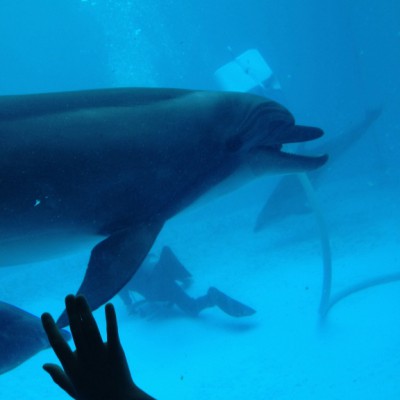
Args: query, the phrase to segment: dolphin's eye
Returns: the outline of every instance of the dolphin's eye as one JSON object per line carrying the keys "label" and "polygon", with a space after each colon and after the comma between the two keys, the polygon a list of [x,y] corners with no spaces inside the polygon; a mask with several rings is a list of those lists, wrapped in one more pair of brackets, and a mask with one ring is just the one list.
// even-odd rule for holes
{"label": "dolphin's eye", "polygon": [[238,136],[234,136],[230,138],[229,138],[226,143],[226,147],[229,152],[236,152],[241,149],[241,148],[243,144],[242,139]]}

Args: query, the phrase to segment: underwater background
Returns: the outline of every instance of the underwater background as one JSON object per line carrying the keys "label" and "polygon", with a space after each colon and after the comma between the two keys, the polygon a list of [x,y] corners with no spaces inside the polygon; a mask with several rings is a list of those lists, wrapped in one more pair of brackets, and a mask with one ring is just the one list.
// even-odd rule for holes
{"label": "underwater background", "polygon": [[[214,308],[206,310],[197,318],[189,318],[177,309],[165,311],[150,319],[129,314],[119,298],[112,299],[116,306],[122,342],[136,383],[158,399],[397,399],[400,395],[400,283],[394,278],[400,271],[399,195],[400,191],[400,2],[393,0],[301,0],[136,1],[86,0],[0,0],[0,95],[127,86],[166,87],[219,90],[213,72],[247,50],[256,48],[271,67],[281,87],[277,96],[294,113],[297,123],[322,127],[326,133],[316,146],[326,145],[327,154],[335,138],[357,126],[371,110],[379,116],[341,158],[328,163],[319,179],[315,194],[329,235],[333,270],[332,295],[363,282],[388,276],[390,282],[356,292],[334,305],[324,319],[319,312],[323,278],[320,232],[313,213],[294,213],[287,204],[287,213],[254,233],[257,216],[283,177],[263,177],[237,191],[196,208],[186,210],[166,223],[152,250],[156,255],[164,245],[169,245],[195,278],[188,292],[197,297],[213,285],[258,310],[253,316],[236,320]],[[64,295],[75,292],[83,276],[91,248],[77,254],[45,263],[0,268],[0,299],[37,315],[47,310],[57,315],[62,311]],[[0,399],[68,399],[40,367],[45,362],[56,362],[52,350],[44,350],[15,369],[0,376]],[[104,330],[103,307],[94,314]]]}

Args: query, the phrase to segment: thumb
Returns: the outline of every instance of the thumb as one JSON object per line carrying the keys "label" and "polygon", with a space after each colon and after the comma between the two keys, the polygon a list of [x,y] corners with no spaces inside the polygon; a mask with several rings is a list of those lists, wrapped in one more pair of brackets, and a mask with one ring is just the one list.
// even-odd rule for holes
{"label": "thumb", "polygon": [[75,389],[74,388],[70,380],[61,367],[55,364],[50,364],[48,363],[43,365],[43,369],[50,375],[54,382],[73,398],[76,399]]}

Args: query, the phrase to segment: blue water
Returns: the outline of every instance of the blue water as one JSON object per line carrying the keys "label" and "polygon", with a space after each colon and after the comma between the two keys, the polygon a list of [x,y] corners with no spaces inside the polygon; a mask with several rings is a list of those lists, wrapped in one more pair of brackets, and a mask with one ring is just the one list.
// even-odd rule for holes
{"label": "blue water", "polygon": [[[400,118],[400,3],[394,0],[278,1],[257,0],[157,1],[0,0],[0,95],[124,86],[139,86],[219,89],[213,76],[214,71],[248,49],[256,48],[268,62],[282,86],[283,100],[299,122],[324,128],[327,141],[357,125],[368,109],[383,109],[378,120],[340,161],[328,165],[316,193],[330,234],[333,268],[333,294],[369,278],[400,272],[399,244]],[[258,309],[256,316],[243,320],[234,320],[215,309],[207,310],[197,319],[186,318],[178,312],[150,320],[129,316],[119,298],[114,300],[119,318],[122,339],[136,382],[158,399],[172,399],[397,399],[400,395],[400,352],[399,335],[400,283],[394,282],[354,294],[336,305],[323,325],[319,324],[318,311],[322,278],[320,241],[313,214],[290,215],[257,234],[252,231],[256,216],[280,178],[263,178],[234,193],[196,209],[187,211],[168,222],[152,250],[156,253],[167,243],[195,276],[191,294],[200,295],[212,284]],[[0,269],[0,298],[38,315],[45,310],[59,314],[64,294],[75,291],[83,275],[90,249],[81,254],[47,263]],[[56,359],[48,349],[0,378],[1,399],[67,399],[41,369],[42,363]],[[103,328],[103,310],[95,312]]]}

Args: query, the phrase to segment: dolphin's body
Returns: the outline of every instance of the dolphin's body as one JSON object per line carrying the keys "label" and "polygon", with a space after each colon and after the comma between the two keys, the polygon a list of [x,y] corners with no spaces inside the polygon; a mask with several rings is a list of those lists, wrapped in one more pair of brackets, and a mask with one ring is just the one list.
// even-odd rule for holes
{"label": "dolphin's body", "polygon": [[[43,329],[40,318],[7,303],[0,301],[0,375],[16,367],[40,351],[50,347],[47,337]],[[61,333],[66,340],[70,339],[70,334],[66,331],[62,329]]]}
{"label": "dolphin's body", "polygon": [[[310,170],[323,165],[328,157],[309,157],[287,154],[281,151],[282,144],[312,140],[324,134],[320,129],[295,125],[293,116],[281,105],[257,96],[246,94],[165,89],[148,89],[132,88],[0,97],[0,240],[7,242],[5,249],[21,249],[27,261],[49,256],[45,250],[49,243],[62,253],[66,249],[58,243],[77,243],[83,237],[96,244],[92,251],[85,277],[78,291],[86,296],[93,310],[105,303],[123,287],[139,267],[165,222],[222,181],[247,167],[256,173],[280,173]],[[64,313],[57,322],[64,327],[68,322]],[[3,265],[11,260],[4,256]]]}
{"label": "dolphin's body", "polygon": [[[273,223],[283,218],[292,214],[303,214],[310,211],[306,194],[297,175],[287,175],[282,178],[268,197],[265,204],[257,217],[254,229],[257,232],[261,231]],[[349,149],[360,140],[381,114],[382,109],[374,109],[366,112],[364,119],[359,123],[352,127],[349,131],[331,139],[321,146],[314,149],[315,153],[329,151],[330,158],[331,162],[336,161],[346,154]],[[324,169],[308,172],[309,178],[315,187],[318,187],[321,180],[324,174]]]}

